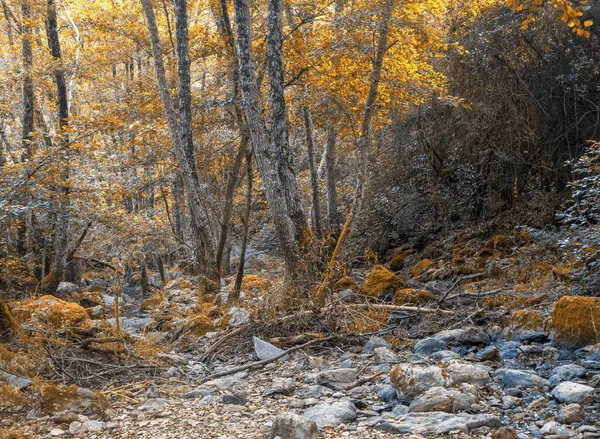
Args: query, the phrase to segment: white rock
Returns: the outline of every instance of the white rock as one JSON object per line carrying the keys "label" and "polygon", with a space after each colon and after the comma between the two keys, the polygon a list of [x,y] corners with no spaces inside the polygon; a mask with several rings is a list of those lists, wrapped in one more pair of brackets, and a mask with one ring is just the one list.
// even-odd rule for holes
{"label": "white rock", "polygon": [[332,427],[336,427],[340,424],[355,421],[357,414],[357,409],[350,401],[343,401],[330,404],[318,404],[306,410],[303,415],[308,418],[314,420],[319,428]]}
{"label": "white rock", "polygon": [[273,439],[277,437],[288,439],[315,439],[319,437],[319,431],[317,425],[314,420],[292,413],[284,413],[275,417],[272,424],[270,438]]}
{"label": "white rock", "polygon": [[552,394],[558,401],[571,404],[572,403],[585,404],[589,404],[593,402],[594,388],[584,385],[568,381],[563,382],[553,389]]}

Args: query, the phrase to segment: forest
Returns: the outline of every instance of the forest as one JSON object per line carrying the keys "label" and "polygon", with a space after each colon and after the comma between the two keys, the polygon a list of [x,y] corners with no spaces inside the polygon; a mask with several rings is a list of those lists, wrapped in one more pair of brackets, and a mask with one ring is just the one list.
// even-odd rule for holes
{"label": "forest", "polygon": [[413,438],[600,438],[600,1],[589,0],[0,0],[0,438],[211,438],[220,439]]}

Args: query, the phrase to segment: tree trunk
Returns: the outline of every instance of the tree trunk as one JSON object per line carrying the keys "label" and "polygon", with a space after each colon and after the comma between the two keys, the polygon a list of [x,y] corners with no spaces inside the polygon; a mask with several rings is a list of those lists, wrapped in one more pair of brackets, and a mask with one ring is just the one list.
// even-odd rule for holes
{"label": "tree trunk", "polygon": [[233,199],[236,183],[238,180],[239,171],[243,162],[244,157],[248,148],[249,138],[247,131],[243,130],[239,148],[237,153],[227,182],[220,235],[216,254],[218,271],[222,274],[223,257],[228,235],[229,228],[231,220],[231,216],[233,208]]}
{"label": "tree trunk", "polygon": [[181,170],[177,169],[175,174],[175,178],[172,185],[173,199],[173,216],[175,232],[176,236],[183,242],[185,242],[186,232],[185,234],[184,213],[184,199],[185,195],[183,178],[181,174]]}
{"label": "tree trunk", "polygon": [[209,279],[218,281],[214,244],[210,231],[209,218],[200,192],[198,175],[196,170],[192,131],[190,69],[188,41],[188,24],[186,0],[175,0],[176,41],[177,45],[179,81],[179,125],[167,83],[163,59],[163,52],[156,22],[156,18],[150,0],[141,0],[142,5],[146,16],[154,61],[158,87],[163,104],[176,155],[183,174],[183,180],[188,199],[194,232],[197,232],[201,245],[196,246],[197,252],[202,247],[206,264],[206,274]]}
{"label": "tree trunk", "polygon": [[328,226],[331,232],[339,235],[339,229],[340,223],[337,202],[336,175],[335,171],[336,157],[336,131],[334,125],[329,125],[327,131],[327,136],[325,156],[326,179],[326,196],[327,214]]}
{"label": "tree trunk", "polygon": [[278,158],[281,152],[274,150],[269,141],[266,125],[261,106],[252,47],[250,8],[247,0],[234,0],[235,7],[239,65],[243,104],[254,152],[271,214],[286,266],[286,276],[289,280],[295,276],[298,263],[296,232],[296,228],[288,211],[286,196],[278,170]]}
{"label": "tree trunk", "polygon": [[246,198],[244,216],[242,219],[243,223],[243,232],[242,239],[239,262],[237,269],[234,287],[231,292],[228,299],[229,303],[235,302],[239,297],[243,277],[245,268],[245,261],[248,239],[250,215],[252,204],[252,186],[253,182],[252,167],[252,154],[251,151],[246,155],[247,176]]}
{"label": "tree trunk", "polygon": [[314,153],[313,129],[311,116],[307,107],[303,107],[303,114],[305,129],[307,149],[308,161],[310,173],[312,200],[312,225],[317,238],[321,239],[323,235],[321,220],[319,180],[318,178]]}
{"label": "tree trunk", "polygon": [[282,52],[283,48],[282,25],[282,0],[268,0],[268,25],[267,47],[269,98],[270,122],[272,149],[275,153],[279,176],[284,192],[288,213],[295,227],[295,239],[301,246],[307,239],[306,233],[308,225],[304,214],[301,208],[301,204],[298,192],[296,176],[293,166],[289,143],[286,105],[284,95],[285,82],[284,77]]}
{"label": "tree trunk", "polygon": [[149,297],[149,286],[147,268],[146,259],[143,254],[140,258],[140,283],[141,289],[142,299],[145,299]]}
{"label": "tree trunk", "polygon": [[387,49],[390,26],[395,0],[387,0],[383,10],[379,33],[379,37],[372,69],[371,74],[369,91],[365,105],[360,137],[358,139],[359,179],[357,185],[358,189],[357,193],[358,197],[356,209],[357,215],[361,211],[365,190],[367,178],[368,156],[370,140],[370,129],[372,120],[376,110],[375,105],[380,81],[383,62]]}
{"label": "tree trunk", "polygon": [[34,126],[34,92],[32,74],[33,57],[32,48],[32,37],[31,22],[32,18],[31,11],[28,0],[24,0],[21,5],[22,17],[22,57],[24,74],[22,87],[23,99],[22,132],[22,147],[23,149],[22,160],[27,160],[31,157]]}
{"label": "tree trunk", "polygon": [[[65,160],[65,163],[59,163],[61,176],[59,199],[59,211],[57,216],[54,243],[54,255],[53,278],[46,288],[54,293],[59,284],[65,278],[68,249],[69,219],[69,195],[70,189],[68,185],[69,168]],[[54,70],[54,77],[57,88],[57,96],[59,119],[59,141],[62,148],[68,144],[67,129],[69,116],[66,83],[59,39],[55,0],[47,0],[47,33],[48,43],[53,59],[57,66]]]}

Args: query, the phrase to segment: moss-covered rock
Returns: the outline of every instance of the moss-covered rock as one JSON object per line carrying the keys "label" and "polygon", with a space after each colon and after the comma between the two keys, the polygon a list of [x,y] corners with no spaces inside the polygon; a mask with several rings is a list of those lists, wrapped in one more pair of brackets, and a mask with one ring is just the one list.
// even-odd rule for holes
{"label": "moss-covered rock", "polygon": [[600,299],[591,297],[569,296],[563,296],[559,301],[555,303],[551,318],[551,328],[554,334],[554,341],[556,345],[569,348],[578,348],[588,345],[592,345],[600,342]]}
{"label": "moss-covered rock", "polygon": [[404,248],[400,248],[395,251],[394,255],[390,258],[389,262],[389,266],[391,271],[397,271],[402,270],[405,266],[405,262],[407,257],[412,254],[412,250],[405,250]]}
{"label": "moss-covered rock", "polygon": [[343,290],[350,289],[353,291],[357,291],[358,287],[355,280],[350,276],[344,276],[337,281],[334,286],[335,289]]}
{"label": "moss-covered rock", "polygon": [[423,290],[419,290],[411,288],[403,289],[397,291],[394,297],[394,303],[397,305],[413,304],[418,305],[426,304],[434,300],[435,300],[435,296],[428,292]]}
{"label": "moss-covered rock", "polygon": [[43,296],[36,300],[27,301],[16,307],[13,311],[13,315],[18,323],[25,323],[25,322],[37,324],[43,327],[56,329],[66,327],[81,327],[90,325],[90,319],[85,309],[80,304],[65,301],[52,296]]}
{"label": "moss-covered rock", "polygon": [[108,403],[105,397],[101,394],[88,389],[79,387],[74,385],[69,386],[47,383],[42,386],[40,393],[40,400],[43,408],[47,411],[52,413],[66,411],[73,411],[82,412],[85,414],[95,414],[99,415],[104,413],[108,407]]}
{"label": "moss-covered rock", "polygon": [[413,277],[417,279],[421,277],[425,271],[432,267],[433,263],[434,262],[430,259],[423,259],[423,260],[419,262],[411,267],[411,272],[413,276]]}
{"label": "moss-covered rock", "polygon": [[510,328],[514,330],[521,331],[544,331],[545,317],[540,313],[533,310],[524,309],[516,311],[510,316],[509,323]]}
{"label": "moss-covered rock", "polygon": [[243,277],[242,282],[242,287],[241,287],[243,291],[249,291],[258,290],[262,292],[266,291],[271,287],[272,283],[268,280],[252,274],[248,274]]}
{"label": "moss-covered rock", "polygon": [[378,298],[383,293],[391,292],[392,294],[404,287],[402,280],[396,275],[382,265],[375,265],[368,274],[361,288],[361,293],[371,297]]}

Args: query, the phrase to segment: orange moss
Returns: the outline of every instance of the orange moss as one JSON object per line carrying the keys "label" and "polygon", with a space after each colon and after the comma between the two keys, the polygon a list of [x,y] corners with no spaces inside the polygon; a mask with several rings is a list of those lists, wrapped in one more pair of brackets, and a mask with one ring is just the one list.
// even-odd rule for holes
{"label": "orange moss", "polygon": [[23,393],[7,384],[0,384],[0,408],[19,408],[25,405],[27,401],[25,396]]}
{"label": "orange moss", "polygon": [[499,234],[494,236],[493,241],[493,247],[497,250],[503,248],[507,248],[511,247],[515,245],[516,241],[514,237]]}
{"label": "orange moss", "polygon": [[162,294],[158,294],[148,299],[144,300],[140,306],[140,310],[143,311],[151,311],[155,309],[160,306],[163,302],[163,298]]}
{"label": "orange moss", "polygon": [[551,318],[551,328],[554,332],[554,340],[557,345],[572,348],[576,348],[594,344],[600,342],[600,299],[590,297],[572,296],[563,296],[559,301],[555,303]]}
{"label": "orange moss", "polygon": [[512,329],[516,330],[537,331],[543,330],[544,328],[545,319],[543,315],[535,311],[526,309],[524,310],[515,311],[510,317],[509,320],[509,324]]}
{"label": "orange moss", "polygon": [[390,271],[398,271],[404,269],[405,261],[408,256],[413,253],[412,250],[407,250],[397,249],[394,255],[389,261]]}
{"label": "orange moss", "polygon": [[413,304],[419,305],[428,303],[436,299],[431,293],[426,291],[409,288],[397,291],[394,297],[394,302],[396,305]]}
{"label": "orange moss", "polygon": [[184,289],[193,289],[194,287],[190,281],[184,278],[178,278],[172,280],[167,283],[164,287],[165,290],[175,289],[179,290]]}
{"label": "orange moss", "polygon": [[368,274],[362,287],[361,288],[361,293],[369,296],[378,298],[382,292],[390,290],[393,292],[404,287],[404,285],[401,279],[382,265],[375,265]]}
{"label": "orange moss", "polygon": [[418,278],[427,270],[433,265],[433,261],[430,259],[424,259],[411,267],[411,272],[414,278]]}
{"label": "orange moss", "polygon": [[104,305],[104,300],[102,294],[99,292],[86,291],[78,295],[78,299],[79,304],[85,308],[91,308],[100,305]]}
{"label": "orange moss", "polygon": [[199,337],[203,336],[214,329],[212,322],[209,318],[203,315],[199,315],[192,318],[187,322],[184,331],[185,332],[194,336]]}
{"label": "orange moss", "polygon": [[350,276],[344,276],[337,281],[334,286],[337,289],[343,290],[350,289],[354,291],[355,291],[359,288],[358,287],[354,279]]}
{"label": "orange moss", "polygon": [[35,355],[35,353],[29,354],[18,352],[14,352],[1,345],[0,346],[0,364],[1,368],[7,371],[18,375],[32,377],[36,375],[41,366],[43,360],[39,355]]}
{"label": "orange moss", "polygon": [[209,293],[201,295],[199,299],[201,303],[206,304],[213,304],[216,298],[216,295],[211,293]]}
{"label": "orange moss", "polygon": [[15,308],[13,314],[18,323],[22,323],[27,321],[36,323],[44,327],[53,328],[90,326],[90,320],[86,311],[83,307],[78,304],[64,301],[53,296],[46,295],[36,300],[30,300]]}
{"label": "orange moss", "polygon": [[244,276],[242,280],[242,290],[250,292],[255,289],[259,290],[263,292],[267,290],[271,287],[272,283],[268,280],[260,277],[256,275],[249,274]]}
{"label": "orange moss", "polygon": [[538,295],[531,297],[523,296],[519,296],[515,294],[508,294],[506,295],[502,295],[480,299],[480,304],[485,307],[490,308],[504,307],[509,309],[529,307],[540,304],[549,299],[549,296],[545,294]]}

